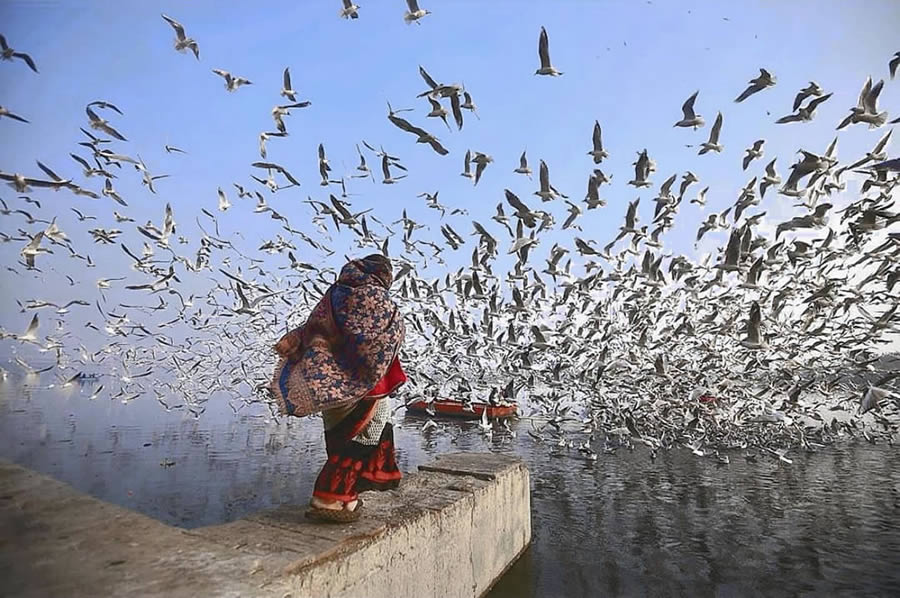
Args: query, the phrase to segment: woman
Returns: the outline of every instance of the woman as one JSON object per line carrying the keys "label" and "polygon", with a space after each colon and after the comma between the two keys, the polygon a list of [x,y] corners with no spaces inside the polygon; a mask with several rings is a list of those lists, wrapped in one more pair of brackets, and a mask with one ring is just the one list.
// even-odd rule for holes
{"label": "woman", "polygon": [[316,481],[308,516],[322,520],[342,522],[358,520],[362,504],[357,492],[368,489],[395,488],[402,476],[395,461],[390,409],[384,399],[407,380],[397,357],[405,332],[402,316],[388,294],[392,279],[391,262],[379,253],[351,262],[344,266],[337,281],[328,289],[303,326],[288,333],[274,347],[282,358],[276,368],[272,389],[284,415],[302,416],[321,411],[324,419],[327,460]]}

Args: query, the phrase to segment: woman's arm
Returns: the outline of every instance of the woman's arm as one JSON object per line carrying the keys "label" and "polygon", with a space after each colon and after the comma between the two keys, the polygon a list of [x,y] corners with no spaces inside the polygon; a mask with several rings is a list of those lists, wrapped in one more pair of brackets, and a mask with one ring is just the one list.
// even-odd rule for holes
{"label": "woman's arm", "polygon": [[274,347],[274,350],[282,357],[290,358],[297,355],[302,347],[302,333],[303,327],[299,327],[289,332],[282,337]]}

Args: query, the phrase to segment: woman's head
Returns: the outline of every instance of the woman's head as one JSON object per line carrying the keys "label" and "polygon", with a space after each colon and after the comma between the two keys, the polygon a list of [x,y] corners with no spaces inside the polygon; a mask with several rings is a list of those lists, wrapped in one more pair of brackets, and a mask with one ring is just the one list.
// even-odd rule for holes
{"label": "woman's head", "polygon": [[381,254],[371,254],[358,261],[359,266],[362,271],[376,277],[383,283],[386,288],[390,288],[393,278],[391,260]]}

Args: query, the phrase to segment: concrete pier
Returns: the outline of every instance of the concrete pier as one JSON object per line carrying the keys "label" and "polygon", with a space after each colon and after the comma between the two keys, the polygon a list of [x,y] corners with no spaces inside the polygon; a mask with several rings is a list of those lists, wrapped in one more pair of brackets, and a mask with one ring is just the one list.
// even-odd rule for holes
{"label": "concrete pier", "polygon": [[487,453],[456,453],[446,455],[406,476],[398,490],[364,493],[365,511],[360,521],[342,525],[314,523],[304,518],[305,505],[284,506],[229,523],[190,530],[173,527],[124,508],[84,495],[66,484],[0,460],[0,596],[121,596],[172,597],[177,596],[378,597],[432,596],[463,597],[482,596],[528,546],[531,538],[529,472],[518,459]]}

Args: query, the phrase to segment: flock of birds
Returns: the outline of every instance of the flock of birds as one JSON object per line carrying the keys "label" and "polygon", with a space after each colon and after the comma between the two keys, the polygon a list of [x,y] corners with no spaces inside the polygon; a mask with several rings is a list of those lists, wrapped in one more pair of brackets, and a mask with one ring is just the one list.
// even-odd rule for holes
{"label": "flock of birds", "polygon": [[[37,190],[66,191],[98,202],[70,206],[99,252],[124,251],[131,270],[97,280],[94,296],[84,293],[65,304],[39,299],[17,301],[30,322],[22,332],[4,331],[1,336],[56,357],[49,366],[36,368],[17,355],[14,361],[29,375],[55,369],[59,386],[96,378],[90,395],[128,402],[154,395],[166,410],[183,409],[200,417],[211,397],[227,396],[233,411],[268,400],[267,389],[274,361],[271,345],[287,328],[300,324],[339,270],[326,265],[339,234],[350,237],[356,253],[382,251],[395,263],[395,292],[409,329],[402,358],[411,380],[403,392],[407,401],[450,397],[470,402],[518,402],[534,414],[527,432],[537,440],[595,460],[599,439],[607,450],[643,444],[655,451],[678,446],[728,462],[727,448],[786,457],[786,447],[814,448],[843,435],[891,439],[900,424],[899,368],[881,353],[900,328],[900,212],[896,208],[900,160],[888,160],[889,129],[866,154],[848,162],[837,159],[837,138],[823,150],[804,148],[782,178],[775,157],[759,170],[766,140],[753,141],[742,162],[742,170],[755,172],[728,208],[701,221],[696,238],[724,232],[720,253],[699,260],[665,251],[663,243],[685,200],[703,208],[708,190],[692,172],[671,176],[658,186],[650,213],[640,213],[640,197],[628,203],[618,235],[604,243],[588,237],[577,224],[584,211],[603,208],[602,187],[613,183],[599,167],[609,156],[597,121],[585,148],[593,164],[583,200],[564,194],[551,183],[548,165],[541,159],[533,200],[507,189],[489,222],[470,219],[466,210],[440,204],[439,191],[421,193],[427,206],[441,213],[437,232],[403,214],[394,222],[349,201],[353,179],[377,179],[368,161],[380,160],[381,184],[401,183],[407,170],[398,154],[363,140],[355,147],[359,160],[352,176],[335,177],[323,143],[318,145],[318,168],[328,199],[308,199],[315,231],[297,229],[266,198],[301,184],[297,177],[267,156],[267,142],[289,135],[287,120],[293,111],[312,107],[309,100],[299,100],[286,67],[280,96],[288,102],[272,108],[273,130],[258,134],[260,160],[252,163],[251,183],[234,183],[234,192],[218,188],[218,206],[203,207],[195,220],[200,242],[191,255],[175,211],[190,207],[166,204],[161,221],[136,224],[114,182],[120,177],[136,176],[151,194],[162,175],[152,173],[118,130],[126,115],[113,103],[99,99],[85,106],[86,126],[71,156],[81,175],[36,162],[43,176],[0,172],[19,198],[2,204],[2,243],[21,243],[19,262],[5,265],[5,289],[27,274],[47,278],[56,260],[75,258],[83,263],[85,280],[95,263],[78,238],[63,231],[30,194]],[[479,117],[471,95],[461,84],[439,82],[420,67],[428,118],[463,129],[465,111]],[[281,229],[257,249],[244,246],[241,235],[220,235],[218,222],[232,207],[233,194],[256,202],[254,214],[273,219]],[[888,114],[877,107],[884,81],[868,80],[840,128],[861,124],[873,130],[888,125]],[[811,81],[778,124],[809,122],[832,95]],[[435,135],[405,119],[388,103],[387,121],[442,156],[449,153]],[[799,213],[765,232],[760,204],[768,194],[771,201],[794,201]],[[464,154],[462,175],[477,185],[488,167],[497,168],[491,155],[474,149]],[[638,153],[630,186],[649,191],[657,165],[646,149]],[[200,59],[199,44],[176,19],[162,15],[175,32],[174,48]],[[551,62],[548,32],[540,28],[536,75],[563,76]],[[704,128],[696,91],[685,101],[676,127]],[[776,77],[764,68],[734,100],[742,103],[776,84]],[[722,113],[718,112],[698,155],[721,152]],[[3,60],[20,60],[37,74],[36,62],[1,39]],[[231,93],[252,82],[222,69],[213,69]],[[452,272],[443,257],[458,251],[472,254],[467,266]],[[77,309],[90,314],[83,331],[69,328],[65,315]],[[538,255],[543,239],[567,230],[579,232]],[[115,226],[102,226],[94,211],[107,209],[103,196],[113,202]],[[430,12],[407,0],[406,23],[418,22]],[[361,7],[343,0],[340,16],[357,20]],[[532,179],[524,151],[511,173]],[[510,427],[483,420],[487,435],[512,433]],[[111,288],[134,297],[114,304],[106,299]],[[838,210],[829,198],[842,193],[852,198]],[[900,51],[888,61],[892,80],[900,63]],[[1,117],[29,121],[0,106]],[[165,151],[180,156],[188,151],[166,144]],[[503,253],[513,265],[500,272]],[[555,224],[564,205],[564,224]],[[46,314],[56,322],[46,331]]]}

